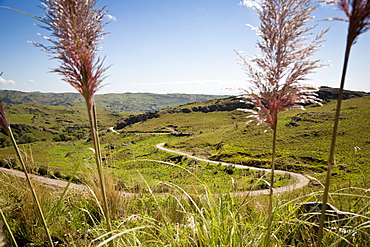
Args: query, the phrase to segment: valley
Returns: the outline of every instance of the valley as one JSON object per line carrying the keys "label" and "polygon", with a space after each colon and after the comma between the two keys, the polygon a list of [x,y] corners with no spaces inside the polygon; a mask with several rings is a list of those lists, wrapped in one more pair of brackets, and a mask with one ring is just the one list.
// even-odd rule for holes
{"label": "valley", "polygon": [[[257,236],[265,222],[270,175],[271,144],[272,132],[263,125],[247,124],[247,115],[237,109],[252,106],[240,104],[239,98],[228,97],[181,105],[152,112],[138,114],[108,111],[100,108],[97,112],[103,164],[115,232],[143,228],[145,232],[141,239],[158,237],[143,227],[160,227],[160,235],[166,232],[182,234],[184,240],[193,227],[193,221],[216,232],[224,232],[215,221],[223,222],[220,227],[227,229],[236,223],[242,231]],[[98,182],[87,115],[84,109],[74,106],[23,104],[3,104],[24,159],[35,183],[44,207],[50,207],[47,217],[54,235],[66,242],[74,242],[78,246],[84,246],[101,235],[97,229],[101,226]],[[280,112],[278,126],[276,169],[274,184],[274,216],[276,224],[275,232],[283,242],[289,242],[297,231],[309,234],[312,222],[304,220],[299,212],[301,203],[320,200],[323,187],[335,105],[335,90],[324,89],[322,105],[307,105],[305,110],[293,110]],[[368,125],[370,118],[370,97],[365,94],[348,92],[343,104],[336,153],[336,163],[333,169],[330,204],[345,212],[356,212],[359,216],[344,226],[359,232],[352,240],[362,242],[368,237],[365,228],[368,217],[370,177],[370,131]],[[0,177],[2,206],[10,218],[20,218],[12,226],[20,242],[26,234],[16,232],[20,229],[25,232],[32,228],[25,220],[23,216],[34,214],[29,197],[24,189],[24,180],[8,173],[23,174],[13,148],[2,131],[0,137]],[[31,231],[32,243],[39,239]],[[70,190],[64,191],[69,181]],[[56,216],[55,206],[60,213]],[[20,213],[16,207],[23,208]]]}
{"label": "valley", "polygon": [[[156,116],[135,121],[122,128],[121,119],[125,119],[125,115],[103,110],[98,111],[100,134],[104,152],[103,157],[106,169],[111,171],[118,180],[129,181],[127,187],[135,187],[139,180],[138,176],[127,172],[136,160],[141,159],[178,162],[185,167],[187,159],[159,152],[154,145],[165,141],[168,148],[181,150],[198,157],[211,160],[268,169],[270,161],[270,146],[271,132],[261,126],[253,124],[246,125],[246,114],[236,109],[242,106],[233,98],[225,98],[198,103],[193,103],[159,111]],[[23,144],[23,149],[28,159],[32,160],[35,173],[41,167],[46,167],[50,175],[61,169],[67,178],[72,172],[76,162],[85,162],[80,171],[81,175],[89,171],[88,164],[92,158],[88,133],[87,117],[84,111],[71,106],[21,105],[5,105],[5,109],[18,142]],[[335,101],[330,101],[330,95],[326,91],[327,100],[323,106],[309,105],[306,111],[294,110],[281,113],[279,120],[277,169],[305,174],[322,180],[326,165],[327,152]],[[364,186],[369,182],[365,179],[370,173],[370,155],[369,151],[370,141],[370,133],[368,129],[369,115],[369,97],[353,97],[353,92],[344,103],[337,152],[337,162],[332,180],[344,183],[361,182]],[[5,137],[0,133],[2,166],[6,166],[7,161],[14,159],[14,154]],[[162,181],[167,182],[172,180],[168,178],[154,178],[151,186]],[[206,107],[214,111],[197,111],[201,107]],[[148,169],[159,169],[157,165],[148,165]],[[168,135],[155,135],[150,133],[168,133]],[[138,135],[138,133],[148,133],[147,135]],[[112,132],[112,125],[117,132]],[[182,109],[193,109],[188,112]],[[127,115],[126,119],[134,119]]]}

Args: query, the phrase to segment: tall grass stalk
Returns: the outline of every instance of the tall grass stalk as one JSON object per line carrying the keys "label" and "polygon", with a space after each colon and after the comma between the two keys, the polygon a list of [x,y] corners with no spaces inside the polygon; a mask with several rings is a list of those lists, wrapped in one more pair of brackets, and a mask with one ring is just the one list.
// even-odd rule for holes
{"label": "tall grass stalk", "polygon": [[[102,160],[95,108],[94,97],[95,92],[101,87],[101,84],[104,79],[103,75],[107,68],[103,68],[103,61],[96,57],[96,53],[99,49],[99,41],[104,38],[105,34],[102,28],[107,24],[102,21],[105,15],[104,8],[100,9],[94,9],[98,0],[43,0],[42,2],[45,8],[45,16],[43,19],[47,24],[44,28],[51,32],[52,38],[45,38],[53,44],[49,46],[37,43],[34,44],[53,54],[52,57],[61,61],[61,66],[53,71],[59,73],[64,76],[63,80],[70,84],[82,95],[85,100],[89,121],[94,149],[95,162],[99,176],[101,193],[103,200],[103,210],[107,228],[110,233],[112,228],[106,192],[103,170]],[[113,242],[109,244],[113,247]]]}
{"label": "tall grass stalk", "polygon": [[336,140],[338,133],[338,128],[345,81],[350,54],[352,45],[355,43],[358,36],[370,28],[370,0],[328,0],[327,2],[334,4],[347,15],[348,19],[334,18],[329,18],[333,20],[343,20],[349,22],[346,45],[340,85],[340,89],[338,95],[336,111],[333,128],[329,155],[325,183],[325,187],[323,195],[323,204],[320,219],[320,223],[318,233],[317,246],[320,247],[323,237],[323,233],[325,218],[326,206],[328,199],[329,190],[331,179],[332,169],[334,162]]}
{"label": "tall grass stalk", "polygon": [[103,172],[102,158],[101,153],[100,144],[97,127],[96,114],[95,107],[89,105],[88,101],[86,101],[86,103],[88,111],[90,126],[93,141],[95,161],[97,166],[97,170],[99,178],[101,191],[103,202],[103,208],[104,216],[106,220],[108,231],[110,232],[112,231],[112,227],[110,217],[110,210],[108,205],[108,201],[106,187],[105,180]]}
{"label": "tall grass stalk", "polygon": [[276,150],[276,146],[277,126],[277,116],[276,119],[275,128],[271,131],[273,131],[272,144],[271,164],[271,177],[269,189],[269,196],[268,215],[268,221],[267,226],[268,224],[266,239],[266,244],[270,244],[271,231],[273,219],[273,198],[274,178],[275,166]]}
{"label": "tall grass stalk", "polygon": [[[255,105],[256,109],[252,110],[248,109],[240,109],[251,114],[247,118],[255,118],[247,122],[256,121],[259,123],[267,123],[269,128],[273,130],[272,145],[271,168],[271,174],[266,242],[265,244],[270,245],[271,230],[273,218],[273,211],[272,207],[276,148],[276,142],[278,113],[283,110],[298,108],[304,109],[301,103],[318,103],[319,100],[311,90],[309,86],[301,85],[300,82],[305,79],[307,74],[311,73],[315,69],[322,67],[321,60],[311,60],[312,55],[321,47],[323,41],[322,38],[327,31],[320,32],[317,36],[313,37],[311,32],[316,26],[307,26],[308,22],[312,19],[311,15],[317,7],[313,7],[310,0],[266,0],[262,1],[255,1],[254,7],[259,15],[261,24],[257,30],[260,40],[256,43],[261,52],[261,56],[252,57],[248,56],[246,57],[241,53],[237,52],[241,66],[244,68],[251,84],[249,90],[242,89],[245,93],[244,97],[248,103]],[[246,6],[250,6],[250,1],[245,1]]]}
{"label": "tall grass stalk", "polygon": [[50,246],[54,246],[45,218],[40,204],[36,193],[33,185],[29,176],[27,168],[24,162],[21,154],[14,137],[10,128],[9,126],[9,132],[10,138],[15,149],[19,160],[22,166],[28,185],[29,186],[33,197],[35,202],[42,221],[45,231],[47,235]]}
{"label": "tall grass stalk", "polygon": [[[125,234],[127,234],[131,232],[141,230],[141,229],[148,228],[147,226],[138,226],[140,227],[130,228],[132,229],[127,229],[116,234],[112,236],[111,236],[107,239],[95,246],[97,247],[101,247],[111,242],[115,239]],[[104,237],[106,237],[107,236],[103,235],[95,239],[90,243],[92,243],[96,241],[100,240]],[[107,233],[106,235],[108,235]]]}
{"label": "tall grass stalk", "polygon": [[50,246],[54,246],[53,243],[43,212],[36,193],[30,177],[29,176],[27,167],[22,157],[22,155],[19,149],[11,129],[4,110],[3,107],[1,97],[0,100],[0,126],[2,127],[6,134],[10,139],[12,143],[22,167],[26,178],[26,180],[30,189],[34,200],[41,218]]}
{"label": "tall grass stalk", "polygon": [[[2,210],[0,208],[0,213],[2,221],[3,221],[6,228],[10,236],[12,242],[15,247],[18,247],[18,245],[15,239],[11,229]],[[4,245],[1,244],[3,244],[1,240],[2,235],[1,237],[2,232],[1,231],[3,229],[0,229],[0,242],[0,246],[5,246],[5,242],[4,240]],[[0,226],[2,227],[1,224]]]}

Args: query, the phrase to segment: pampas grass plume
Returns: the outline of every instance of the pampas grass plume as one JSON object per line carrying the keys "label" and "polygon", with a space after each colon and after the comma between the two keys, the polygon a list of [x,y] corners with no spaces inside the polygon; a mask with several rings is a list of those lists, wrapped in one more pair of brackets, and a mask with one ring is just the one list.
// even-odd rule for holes
{"label": "pampas grass plume", "polygon": [[60,67],[53,70],[53,71],[63,75],[63,79],[77,90],[84,98],[88,104],[89,109],[93,107],[93,96],[102,86],[102,81],[105,79],[103,75],[107,68],[103,68],[103,60],[96,57],[96,53],[99,49],[100,41],[107,34],[103,32],[103,27],[107,24],[102,21],[105,14],[104,8],[98,9],[94,8],[98,0],[43,0],[42,3],[45,9],[45,16],[42,20],[49,25],[41,27],[51,32],[51,37],[44,37],[47,41],[52,42],[50,46],[37,43],[33,44],[52,54],[53,58],[59,60],[61,63]]}

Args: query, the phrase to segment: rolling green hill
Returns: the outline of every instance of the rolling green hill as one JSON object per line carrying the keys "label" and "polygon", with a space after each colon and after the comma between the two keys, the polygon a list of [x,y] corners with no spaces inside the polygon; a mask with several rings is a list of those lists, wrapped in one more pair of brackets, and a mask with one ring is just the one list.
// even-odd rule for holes
{"label": "rolling green hill", "polygon": [[[154,111],[175,106],[181,105],[192,102],[199,102],[224,97],[219,95],[186,94],[164,94],[142,93],[128,93],[116,94],[110,93],[112,94],[99,94],[94,97],[98,108],[108,110],[114,112],[130,112],[134,113]],[[75,106],[80,108],[84,107],[84,102],[82,96],[77,93],[51,93],[29,92],[24,92],[8,90],[0,90],[0,96],[5,104],[16,104],[14,105],[23,104],[45,105],[62,106]]]}
{"label": "rolling green hill", "polygon": [[[241,102],[239,97],[235,96],[231,96],[226,98],[226,97],[214,99],[196,103],[190,103],[169,108],[158,111],[149,112],[136,115],[125,116],[124,118],[119,120],[116,126],[117,129],[121,129],[132,124],[145,121],[149,119],[156,118],[164,114],[197,112],[206,113],[218,111],[231,111],[235,110],[239,108],[253,108],[253,105],[243,102]],[[322,87],[316,92],[319,99],[321,99],[323,103],[327,103],[334,99],[337,99],[339,90],[336,88]],[[349,99],[370,96],[370,93],[356,91],[344,90],[343,97],[344,100]]]}
{"label": "rolling green hill", "polygon": [[[186,133],[191,135],[167,142],[167,147],[186,151],[194,155],[214,160],[260,167],[269,167],[272,132],[265,128],[267,126],[252,124],[246,125],[245,113],[235,110],[234,111],[194,112],[178,112],[170,114],[162,114],[158,117],[124,127],[121,131],[128,132],[158,132],[167,126],[171,126],[181,133]],[[336,104],[335,99],[320,107],[316,105],[308,106],[306,111],[300,110],[285,111],[280,114],[278,126],[277,169],[302,172],[320,178],[321,174],[325,171]],[[343,101],[343,105],[337,142],[336,163],[333,176],[339,179],[338,181],[350,183],[352,178],[356,177],[353,181],[360,179],[366,183],[370,183],[367,178],[370,174],[370,96],[357,98],[351,98]],[[195,107],[200,104],[188,104],[187,108]]]}
{"label": "rolling green hill", "polygon": [[[4,104],[4,108],[18,143],[30,143],[38,141],[57,141],[78,140],[86,138],[89,134],[89,126],[87,113],[85,109],[81,109],[77,107],[67,106],[34,105],[22,104],[8,105],[10,104]],[[105,129],[110,126],[114,126],[119,118],[123,116],[122,114],[103,110],[98,110],[98,123],[100,127]],[[3,130],[1,128],[0,133],[0,147],[10,145],[10,141],[5,141],[6,137],[2,135]]]}
{"label": "rolling green hill", "polygon": [[[103,110],[97,111],[102,142],[107,149],[109,160],[117,166],[133,158],[163,159],[162,154],[154,147],[156,142],[167,142],[168,147],[185,151],[197,156],[214,160],[260,167],[269,167],[271,131],[264,132],[264,126],[246,125],[246,114],[235,109],[242,107],[251,107],[247,105],[241,105],[237,97],[230,97],[183,105],[130,117]],[[42,157],[43,165],[64,167],[63,160],[71,153],[76,153],[82,157],[88,155],[89,133],[86,111],[74,106],[53,106],[47,105],[5,104],[5,109],[19,143],[32,143],[35,159]],[[310,105],[305,112],[297,109],[280,113],[278,128],[277,168],[309,174],[320,179],[325,169],[329,147],[335,104],[335,90],[324,89],[324,106]],[[343,105],[339,132],[334,176],[340,181],[369,181],[365,179],[370,175],[370,98],[367,93],[347,91]],[[0,158],[9,158],[12,152],[4,135],[0,133]],[[173,130],[184,135],[159,137],[153,135],[139,136],[132,134],[137,132],[146,133],[169,132]],[[114,126],[119,127],[126,118],[139,120],[122,125],[119,129],[120,135],[114,134],[107,129]],[[64,147],[61,155],[57,151],[59,147]]]}

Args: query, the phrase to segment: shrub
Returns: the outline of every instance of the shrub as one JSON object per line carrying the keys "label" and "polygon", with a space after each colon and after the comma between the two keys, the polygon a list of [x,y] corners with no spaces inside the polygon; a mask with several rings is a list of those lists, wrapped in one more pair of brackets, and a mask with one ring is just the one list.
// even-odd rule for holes
{"label": "shrub", "polygon": [[44,176],[48,175],[48,166],[44,165],[42,165],[38,168],[37,172],[39,175]]}

